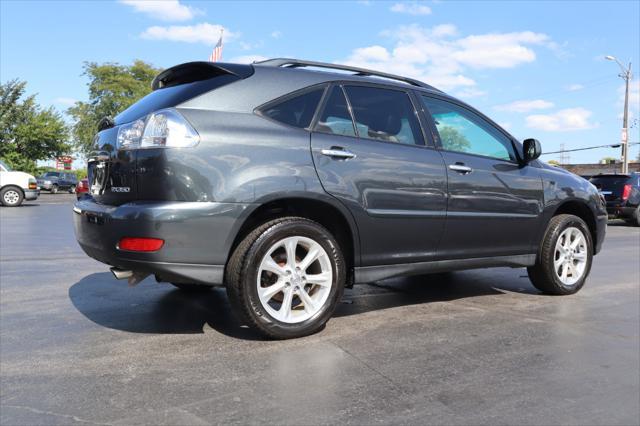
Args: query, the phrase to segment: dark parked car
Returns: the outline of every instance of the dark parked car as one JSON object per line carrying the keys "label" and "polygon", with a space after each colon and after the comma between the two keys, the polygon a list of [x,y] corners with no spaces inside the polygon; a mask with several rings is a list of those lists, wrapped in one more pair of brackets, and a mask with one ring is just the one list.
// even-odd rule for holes
{"label": "dark parked car", "polygon": [[610,217],[623,219],[628,223],[636,226],[640,226],[640,173],[634,173],[629,175],[625,174],[602,174],[591,177],[590,182],[597,187],[605,199],[607,211]]}
{"label": "dark parked car", "polygon": [[134,284],[149,275],[186,289],[225,284],[231,303],[242,322],[273,338],[291,338],[316,332],[328,321],[347,286],[399,276],[485,267],[527,267],[533,285],[547,294],[573,294],[583,286],[605,236],[607,213],[597,189],[584,179],[538,161],[541,145],[532,138],[522,143],[474,108],[420,81],[358,68],[290,59],[276,59],[250,65],[201,62],[182,64],[164,71],[154,79],[153,92],[114,118],[103,118],[88,169],[92,195],[74,204],[77,241],[89,256],[112,266],[113,274]]}
{"label": "dark parked car", "polygon": [[41,190],[47,190],[54,194],[61,190],[66,190],[70,193],[74,193],[77,185],[77,178],[75,174],[70,172],[47,172],[37,178],[37,183]]}
{"label": "dark parked car", "polygon": [[78,200],[79,200],[88,194],[89,190],[89,185],[88,180],[89,179],[85,178],[79,181],[77,186],[75,189],[76,195]]}

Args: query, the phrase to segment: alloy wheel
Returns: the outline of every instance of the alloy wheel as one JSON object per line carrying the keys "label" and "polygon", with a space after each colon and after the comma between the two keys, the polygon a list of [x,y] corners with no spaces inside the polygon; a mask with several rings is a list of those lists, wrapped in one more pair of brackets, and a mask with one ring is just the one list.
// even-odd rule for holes
{"label": "alloy wheel", "polygon": [[270,247],[260,263],[257,278],[257,289],[260,302],[266,311],[276,320],[286,323],[300,323],[316,315],[323,307],[329,296],[333,282],[333,272],[330,257],[321,245],[312,239],[300,236],[286,237]]}

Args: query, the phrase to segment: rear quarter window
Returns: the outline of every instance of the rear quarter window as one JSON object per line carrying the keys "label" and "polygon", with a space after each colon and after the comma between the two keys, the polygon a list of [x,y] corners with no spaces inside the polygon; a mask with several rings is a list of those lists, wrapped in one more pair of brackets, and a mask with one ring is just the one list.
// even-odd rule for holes
{"label": "rear quarter window", "polygon": [[301,94],[292,96],[287,96],[284,100],[271,102],[265,107],[259,109],[262,115],[277,122],[299,128],[305,128],[309,127],[322,97],[325,87],[319,87]]}

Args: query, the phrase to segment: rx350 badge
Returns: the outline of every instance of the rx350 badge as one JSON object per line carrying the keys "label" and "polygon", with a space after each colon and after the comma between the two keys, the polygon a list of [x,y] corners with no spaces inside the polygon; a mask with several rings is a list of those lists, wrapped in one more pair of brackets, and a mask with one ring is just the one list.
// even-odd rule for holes
{"label": "rx350 badge", "polygon": [[126,193],[130,192],[130,187],[111,187],[111,192]]}

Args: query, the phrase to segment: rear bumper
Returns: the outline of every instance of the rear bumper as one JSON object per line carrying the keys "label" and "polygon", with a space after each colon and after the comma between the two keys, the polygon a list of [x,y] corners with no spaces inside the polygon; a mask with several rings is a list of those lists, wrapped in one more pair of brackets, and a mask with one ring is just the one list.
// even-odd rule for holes
{"label": "rear bumper", "polygon": [[24,199],[27,200],[35,200],[39,197],[40,193],[39,189],[32,190],[34,189],[23,189],[24,195]]}
{"label": "rear bumper", "polygon": [[[123,269],[153,274],[165,281],[187,283],[222,284],[227,256],[243,217],[249,210],[249,204],[234,203],[186,202],[137,202],[116,206],[100,205],[90,198],[84,198],[74,205],[74,227],[77,240],[82,249],[91,257],[103,263]],[[138,237],[159,238],[164,240],[164,246],[156,252],[129,252],[116,249],[117,243],[124,237]]]}
{"label": "rear bumper", "polygon": [[632,218],[636,207],[634,206],[630,206],[617,204],[615,205],[607,205],[607,212],[610,218]]}

